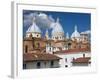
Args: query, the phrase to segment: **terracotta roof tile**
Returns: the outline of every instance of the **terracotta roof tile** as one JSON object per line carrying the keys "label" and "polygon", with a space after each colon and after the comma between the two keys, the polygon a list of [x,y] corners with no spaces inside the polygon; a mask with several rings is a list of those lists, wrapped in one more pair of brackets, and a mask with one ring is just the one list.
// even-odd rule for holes
{"label": "terracotta roof tile", "polygon": [[46,53],[42,54],[44,53],[25,53],[27,54],[23,54],[23,57],[24,61],[31,61],[44,60],[57,60],[61,59],[61,58],[55,55]]}
{"label": "terracotta roof tile", "polygon": [[36,40],[43,41],[48,41],[44,38],[40,38],[30,37],[26,37],[25,36],[24,41]]}
{"label": "terracotta roof tile", "polygon": [[73,59],[72,63],[89,63],[89,60],[92,58],[88,57],[81,57],[79,58]]}
{"label": "terracotta roof tile", "polygon": [[78,52],[90,52],[90,49],[84,48],[80,49],[73,49],[65,50],[54,52],[54,54],[72,54]]}

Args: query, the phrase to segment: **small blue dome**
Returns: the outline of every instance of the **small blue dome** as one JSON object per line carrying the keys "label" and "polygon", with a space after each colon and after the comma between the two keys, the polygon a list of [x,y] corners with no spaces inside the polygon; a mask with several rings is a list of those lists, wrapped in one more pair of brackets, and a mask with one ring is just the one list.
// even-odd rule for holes
{"label": "small blue dome", "polygon": [[80,36],[80,34],[77,30],[77,26],[75,24],[75,31],[72,33],[71,38],[79,38]]}
{"label": "small blue dome", "polygon": [[36,32],[41,33],[41,32],[40,28],[36,25],[35,20],[36,19],[33,19],[33,23],[32,24],[28,29],[26,32],[27,33],[32,33]]}

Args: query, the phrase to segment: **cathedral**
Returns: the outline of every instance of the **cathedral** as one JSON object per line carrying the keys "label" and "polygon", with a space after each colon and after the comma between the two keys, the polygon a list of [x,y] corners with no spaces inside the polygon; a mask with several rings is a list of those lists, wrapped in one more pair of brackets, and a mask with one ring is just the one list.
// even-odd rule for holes
{"label": "cathedral", "polygon": [[[29,69],[46,68],[55,68],[66,67],[83,66],[89,66],[91,62],[91,54],[90,45],[91,47],[90,40],[90,31],[89,33],[83,32],[80,33],[79,34],[77,25],[76,24],[73,30],[75,30],[74,31],[70,37],[68,33],[69,32],[65,33],[58,17],[56,21],[55,20],[54,27],[52,29],[51,33],[48,30],[48,28],[45,32],[45,34],[46,35],[42,36],[42,32],[40,28],[35,22],[35,18],[33,18],[33,22],[31,26],[30,26],[26,32],[26,35],[24,36],[23,43],[23,69]],[[51,34],[52,35],[50,37],[49,34]]]}

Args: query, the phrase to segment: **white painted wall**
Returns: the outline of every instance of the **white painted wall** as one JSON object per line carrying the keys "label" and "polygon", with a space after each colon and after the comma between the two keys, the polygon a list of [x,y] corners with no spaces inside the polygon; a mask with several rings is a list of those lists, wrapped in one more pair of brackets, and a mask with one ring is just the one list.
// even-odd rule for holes
{"label": "white painted wall", "polygon": [[[60,54],[55,54],[58,56],[62,58],[59,63],[60,65],[60,67],[65,67],[65,65],[68,65],[68,67],[72,67],[72,63],[71,63],[74,57],[75,58],[83,57],[83,54],[85,54],[85,57],[91,57],[91,56],[90,52],[78,52],[80,53],[76,53],[70,54],[71,53],[67,54],[66,53],[62,54],[64,53]],[[67,57],[67,63],[65,60]]]}
{"label": "white painted wall", "polygon": [[[39,33],[32,33],[32,37],[41,38],[41,34]],[[29,37],[30,35],[30,33],[26,33],[26,37]],[[37,35],[38,35],[38,36],[37,37]]]}
{"label": "white painted wall", "polygon": [[48,53],[52,54],[53,52],[53,47],[51,45],[47,44],[46,47],[46,53]]}
{"label": "white painted wall", "polygon": [[[33,62],[27,62],[26,65],[26,69],[37,69],[37,62],[40,62],[41,64],[40,68],[51,68],[51,62],[52,61],[31,61]],[[54,62],[54,65],[52,67],[55,68],[59,67],[59,62],[60,61],[56,60],[52,62]],[[45,63],[45,62],[46,62],[46,66]]]}

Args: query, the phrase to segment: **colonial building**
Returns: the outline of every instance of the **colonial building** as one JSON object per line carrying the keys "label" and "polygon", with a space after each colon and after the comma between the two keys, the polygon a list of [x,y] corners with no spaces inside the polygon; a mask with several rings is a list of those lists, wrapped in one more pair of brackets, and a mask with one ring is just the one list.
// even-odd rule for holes
{"label": "colonial building", "polygon": [[60,67],[59,64],[59,59],[61,59],[61,58],[56,56],[56,55],[44,53],[28,53],[24,54],[24,59],[23,68],[26,69],[30,69],[43,68],[59,68]]}
{"label": "colonial building", "polygon": [[[88,34],[82,32],[80,33],[78,32],[77,25],[75,25],[74,31],[71,36],[71,38],[68,33],[69,32],[65,33],[64,32],[62,25],[61,26],[60,21],[58,17],[55,23],[54,22],[54,27],[52,29],[51,33],[48,32],[48,28],[46,31],[44,36],[42,36],[42,32],[39,27],[40,26],[37,26],[35,22],[35,18],[33,18],[33,22],[31,26],[30,26],[26,32],[26,35],[23,40],[23,68],[25,69],[48,68],[52,68],[65,67],[82,66],[89,66],[91,62],[91,51],[90,46],[91,46],[90,42],[90,38]],[[48,35],[51,34],[51,36]],[[66,37],[65,35],[66,33]]]}
{"label": "colonial building", "polygon": [[48,36],[48,31],[46,31],[46,33],[45,38],[42,38],[41,35],[41,31],[37,25],[35,23],[35,19],[33,19],[33,23],[28,29],[26,32],[26,35],[23,40],[23,68],[26,69],[42,68],[58,68],[59,66],[59,61],[61,58],[55,55],[47,53],[46,50],[46,46],[48,41],[47,41],[49,37]]}
{"label": "colonial building", "polygon": [[90,62],[91,59],[90,58],[91,56],[90,49],[84,48],[82,49],[73,49],[58,51],[54,53],[54,54],[62,58],[59,63],[60,65],[60,67],[67,67],[80,66],[86,66],[90,65],[91,61]]}

